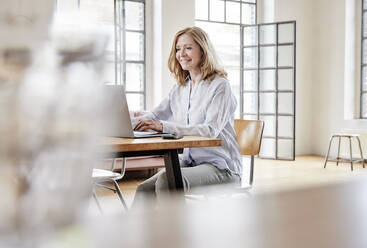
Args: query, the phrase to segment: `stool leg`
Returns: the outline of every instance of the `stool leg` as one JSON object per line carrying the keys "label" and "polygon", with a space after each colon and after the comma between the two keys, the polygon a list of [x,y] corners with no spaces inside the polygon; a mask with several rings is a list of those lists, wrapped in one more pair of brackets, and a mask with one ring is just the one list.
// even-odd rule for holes
{"label": "stool leg", "polygon": [[363,168],[365,168],[364,161],[363,153],[362,152],[361,143],[359,137],[358,136],[356,137],[359,145],[360,152],[360,156],[361,156]]}
{"label": "stool leg", "polygon": [[101,214],[103,215],[103,211],[100,205],[98,198],[96,194],[95,190],[94,188],[92,194],[98,208]]}
{"label": "stool leg", "polygon": [[335,137],[333,136],[330,138],[328,150],[325,160],[324,164],[324,168],[326,168],[326,166],[328,159],[331,146],[333,138]]}
{"label": "stool leg", "polygon": [[337,167],[339,162],[340,156],[340,151],[341,137],[339,137],[338,144],[338,151],[336,161],[337,159],[336,163]]}
{"label": "stool leg", "polygon": [[347,137],[349,138],[350,152],[350,157],[351,169],[353,172],[353,159],[352,150],[352,146],[351,137]]}

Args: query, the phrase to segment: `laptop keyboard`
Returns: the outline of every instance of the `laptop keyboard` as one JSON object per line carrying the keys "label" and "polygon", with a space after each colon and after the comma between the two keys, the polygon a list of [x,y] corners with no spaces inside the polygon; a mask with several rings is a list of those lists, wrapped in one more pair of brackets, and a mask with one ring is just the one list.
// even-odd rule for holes
{"label": "laptop keyboard", "polygon": [[149,135],[158,134],[158,132],[154,131],[134,131],[134,136]]}

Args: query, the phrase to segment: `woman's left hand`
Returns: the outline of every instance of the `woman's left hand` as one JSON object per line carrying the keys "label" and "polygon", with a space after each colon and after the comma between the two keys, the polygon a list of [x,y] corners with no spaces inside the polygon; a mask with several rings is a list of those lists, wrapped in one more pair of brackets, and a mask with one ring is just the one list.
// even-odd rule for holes
{"label": "woman's left hand", "polygon": [[163,127],[162,123],[151,120],[139,120],[139,121],[135,127],[134,130],[136,131],[140,131],[153,130],[158,132],[162,132],[163,128]]}

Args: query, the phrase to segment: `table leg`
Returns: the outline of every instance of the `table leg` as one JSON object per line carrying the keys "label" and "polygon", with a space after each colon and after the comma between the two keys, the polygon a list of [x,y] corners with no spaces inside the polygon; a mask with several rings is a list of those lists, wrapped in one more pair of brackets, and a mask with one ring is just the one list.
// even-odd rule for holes
{"label": "table leg", "polygon": [[168,151],[164,153],[164,159],[169,190],[172,191],[182,190],[183,188],[183,183],[182,179],[181,170],[178,157],[178,151],[176,150],[166,150]]}

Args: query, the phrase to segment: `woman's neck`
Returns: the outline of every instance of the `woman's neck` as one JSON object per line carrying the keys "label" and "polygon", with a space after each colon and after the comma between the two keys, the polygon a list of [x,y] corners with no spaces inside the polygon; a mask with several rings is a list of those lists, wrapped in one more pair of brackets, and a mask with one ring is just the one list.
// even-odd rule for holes
{"label": "woman's neck", "polygon": [[201,71],[200,72],[200,68],[197,69],[189,71],[189,74],[192,82],[195,83],[197,82],[195,81],[198,75],[200,75]]}

